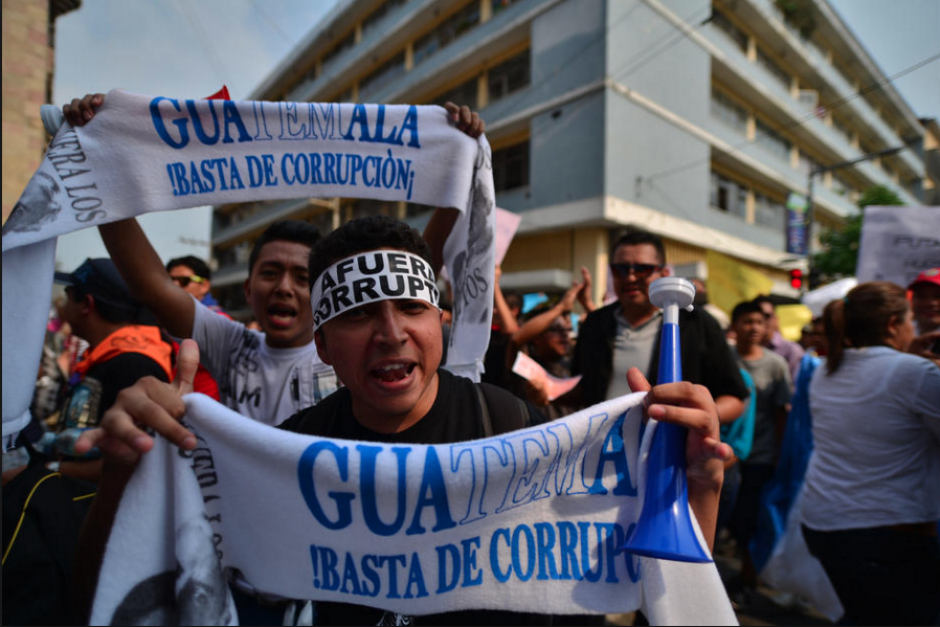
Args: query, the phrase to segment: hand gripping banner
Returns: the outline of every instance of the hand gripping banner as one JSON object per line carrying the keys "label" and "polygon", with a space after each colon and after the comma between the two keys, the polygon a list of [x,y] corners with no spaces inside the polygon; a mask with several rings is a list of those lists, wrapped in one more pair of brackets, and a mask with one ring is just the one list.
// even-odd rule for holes
{"label": "hand gripping banner", "polygon": [[[237,618],[226,594],[225,574],[260,593],[295,599],[327,600],[376,607],[409,616],[472,608],[561,614],[623,612],[642,608],[653,624],[734,624],[734,616],[714,564],[687,564],[632,556],[619,549],[643,506],[646,456],[656,422],[642,429],[642,393],[623,397],[551,423],[482,440],[434,446],[356,442],[313,437],[271,429],[239,416],[203,395],[187,395],[185,423],[197,433],[197,449],[183,452],[161,439],[143,459],[121,502],[101,571],[91,624],[140,623],[140,612],[177,612],[202,624],[233,623]],[[159,586],[169,586],[171,608],[140,607],[140,599],[155,598]],[[185,590],[204,591],[197,604]]]}
{"label": "hand gripping banner", "polygon": [[29,421],[28,411],[49,307],[56,237],[69,232],[151,212],[214,204],[311,197],[348,197],[410,202],[458,209],[461,214],[448,241],[448,249],[461,248],[466,253],[447,260],[458,292],[467,296],[451,338],[450,364],[467,365],[474,376],[488,341],[492,298],[494,198],[489,146],[484,136],[475,141],[454,128],[441,106],[191,100],[139,95],[116,90],[108,93],[94,120],[79,129],[63,123],[2,231],[3,271],[3,424],[4,444]]}

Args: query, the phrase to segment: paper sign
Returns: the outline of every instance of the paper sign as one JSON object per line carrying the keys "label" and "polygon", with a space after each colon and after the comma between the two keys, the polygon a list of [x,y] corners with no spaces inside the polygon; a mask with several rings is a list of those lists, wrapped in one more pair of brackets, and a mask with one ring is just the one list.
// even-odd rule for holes
{"label": "paper sign", "polygon": [[496,236],[495,253],[496,265],[501,264],[521,221],[521,215],[516,214],[496,207]]}
{"label": "paper sign", "polygon": [[548,400],[552,401],[572,390],[581,381],[581,375],[568,378],[559,378],[550,374],[534,360],[523,352],[519,352],[513,365],[512,371],[527,380],[534,382],[543,382],[547,388]]}
{"label": "paper sign", "polygon": [[940,207],[869,206],[865,210],[856,273],[859,282],[878,281],[889,281],[905,287],[911,283],[921,271],[940,266]]}

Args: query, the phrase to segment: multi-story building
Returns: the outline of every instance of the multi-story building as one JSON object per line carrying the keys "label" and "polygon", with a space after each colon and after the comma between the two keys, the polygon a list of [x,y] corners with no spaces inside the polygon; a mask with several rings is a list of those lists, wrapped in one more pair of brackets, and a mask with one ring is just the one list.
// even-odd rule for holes
{"label": "multi-story building", "polygon": [[54,66],[55,20],[60,16],[80,7],[80,0],[4,0],[2,7],[3,37],[2,48],[2,99],[3,103],[2,174],[2,215],[5,222],[26,185],[40,164],[48,139],[39,114],[40,106],[51,102],[52,82]]}
{"label": "multi-story building", "polygon": [[[492,152],[498,206],[523,215],[519,232],[502,266],[504,288],[563,290],[583,264],[595,275],[595,299],[604,289],[610,240],[627,226],[638,226],[664,236],[670,263],[704,265],[709,250],[720,252],[773,278],[782,293],[789,289],[786,270],[803,259],[786,251],[786,201],[791,193],[806,194],[810,171],[897,146],[904,150],[815,176],[813,195],[816,226],[833,226],[857,210],[853,202],[861,191],[876,184],[890,186],[907,204],[923,204],[924,126],[826,1],[813,2],[815,29],[800,34],[772,0],[358,0],[342,2],[250,96],[263,100],[441,103],[449,100],[473,106],[485,118]],[[312,220],[326,230],[354,217],[379,211],[420,224],[427,207],[345,199],[305,199],[215,207],[212,249],[220,267],[214,280],[226,307],[237,309],[251,241],[272,220],[287,217]]]}

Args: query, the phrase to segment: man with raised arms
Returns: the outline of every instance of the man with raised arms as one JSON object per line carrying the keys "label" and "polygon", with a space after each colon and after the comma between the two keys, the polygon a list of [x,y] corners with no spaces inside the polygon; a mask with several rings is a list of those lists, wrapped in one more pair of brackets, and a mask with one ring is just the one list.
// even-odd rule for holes
{"label": "man with raised arms", "polygon": [[[156,315],[161,325],[176,337],[195,339],[199,346],[203,365],[218,383],[220,402],[238,412],[266,424],[275,425],[301,409],[314,405],[333,392],[339,386],[333,370],[319,359],[314,342],[307,265],[309,254],[319,237],[317,228],[302,221],[283,221],[272,224],[256,241],[249,258],[249,275],[244,284],[245,298],[261,328],[260,333],[216,314],[193,297],[168,273],[136,220],[129,219],[100,226],[99,231],[112,259],[126,281],[133,296]],[[66,120],[75,127],[93,120],[97,108],[104,103],[104,94],[89,94],[62,107]],[[445,107],[456,128],[474,138],[483,133],[484,122],[467,107],[447,103]],[[432,223],[444,226],[434,230],[435,249],[442,250],[457,211],[439,211]]]}
{"label": "man with raised arms", "polygon": [[[520,405],[503,390],[457,377],[440,368],[441,349],[441,316],[436,289],[426,279],[432,265],[430,249],[417,232],[390,218],[375,216],[350,222],[320,241],[311,256],[309,276],[313,277],[314,340],[322,360],[333,367],[346,386],[320,403],[297,413],[280,426],[294,432],[355,440],[433,444],[458,442],[523,427],[505,416]],[[123,395],[97,430],[87,432],[76,446],[80,451],[98,445],[106,459],[107,473],[93,507],[83,544],[82,580],[93,586],[98,560],[126,481],[142,454],[150,450],[154,441],[142,428],[149,427],[183,449],[195,448],[196,438],[178,422],[185,410],[180,394],[188,391],[194,348],[188,341],[181,352],[181,382],[171,385],[148,379]],[[730,448],[720,443],[717,408],[706,388],[688,383],[675,383],[653,387],[646,400],[649,416],[690,428],[687,445],[689,499],[704,534],[711,545],[723,472],[722,460],[731,457]],[[404,618],[384,615],[381,609],[318,601],[315,612],[319,624],[379,624],[380,620]],[[417,618],[422,624],[511,624],[548,619],[509,613],[471,611]],[[646,379],[635,369],[627,374],[632,389],[649,390]],[[492,420],[489,431],[484,424],[484,401]],[[257,614],[246,615],[245,620],[265,620]],[[283,619],[283,607],[276,618]]]}

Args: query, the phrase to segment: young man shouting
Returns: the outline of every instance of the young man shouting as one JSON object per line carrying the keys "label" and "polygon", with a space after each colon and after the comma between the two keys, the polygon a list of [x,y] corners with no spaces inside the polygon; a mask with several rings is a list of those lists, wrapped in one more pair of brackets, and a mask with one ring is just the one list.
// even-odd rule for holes
{"label": "young man shouting", "polygon": [[[505,407],[518,408],[518,402],[499,389],[476,384],[440,369],[441,341],[441,313],[437,306],[439,295],[434,285],[430,251],[417,232],[389,218],[378,216],[353,221],[328,236],[316,248],[311,258],[313,335],[322,360],[332,366],[347,386],[313,407],[300,411],[280,426],[298,433],[369,441],[432,444],[458,442],[525,426],[508,419]],[[180,393],[186,391],[194,347],[188,342],[181,354],[181,384],[171,385],[149,379],[123,396],[96,431],[86,433],[76,447],[80,450],[98,445],[106,459],[107,470],[85,539],[83,568],[95,570],[95,547],[103,547],[125,484],[142,454],[150,450],[154,441],[141,429],[148,426],[185,450],[196,446],[195,436],[177,422],[185,410]],[[707,389],[687,383],[660,385],[650,390],[648,413],[656,419],[689,427],[687,451],[690,500],[706,538],[712,538],[725,457],[730,457],[730,449],[719,442],[717,409]],[[321,602],[315,607],[319,624],[378,624],[378,620],[401,618],[384,616],[383,610],[353,605]],[[496,616],[492,613],[463,612],[459,615],[421,616],[426,624],[518,624],[521,615]],[[634,389],[650,389],[644,377],[636,369],[627,375]],[[484,402],[489,409],[490,427],[484,421]],[[85,581],[96,579],[92,571]]]}

